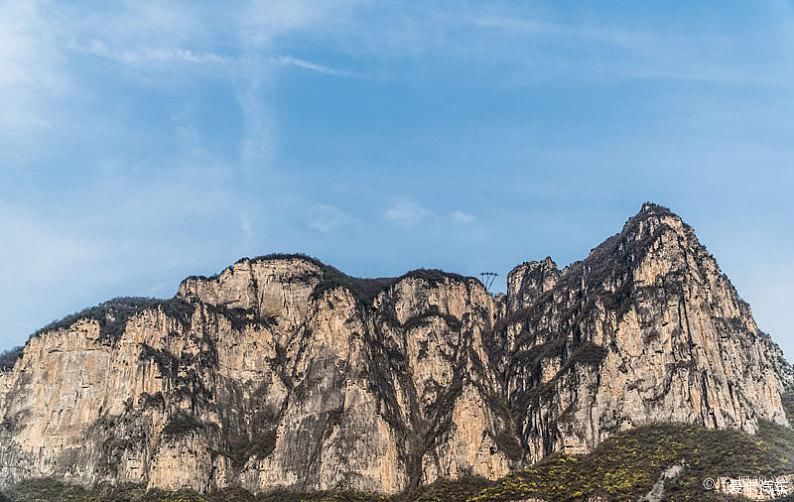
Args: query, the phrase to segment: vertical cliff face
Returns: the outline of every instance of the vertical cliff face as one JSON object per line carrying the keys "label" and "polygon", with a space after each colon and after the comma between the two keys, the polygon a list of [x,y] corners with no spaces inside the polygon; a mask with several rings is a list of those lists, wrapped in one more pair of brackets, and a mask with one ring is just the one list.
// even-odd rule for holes
{"label": "vertical cliff face", "polygon": [[759,419],[787,423],[780,398],[786,363],[777,347],[757,327],[748,308],[690,229],[680,218],[660,206],[646,204],[638,215],[629,220],[621,232],[594,249],[586,259],[559,271],[550,259],[521,265],[510,274],[508,286],[508,311],[497,340],[508,400],[519,417],[519,430],[530,462],[556,451],[580,452],[588,450],[612,432],[651,422],[681,422],[698,424],[711,428],[737,428],[754,433]]}
{"label": "vertical cliff face", "polygon": [[396,279],[354,279],[313,259],[287,254],[240,261],[213,278],[188,277],[172,300],[117,299],[59,322],[33,335],[11,371],[0,374],[0,483],[50,475],[85,484],[103,481],[136,483],[154,487],[206,490],[235,485],[257,492],[282,487],[298,490],[350,489],[391,493],[436,480],[473,474],[492,479],[556,451],[584,452],[615,431],[650,422],[671,421],[754,431],[760,419],[786,424],[780,393],[792,382],[791,370],[776,346],[756,326],[748,309],[691,231],[679,218],[659,206],[647,205],[618,234],[595,249],[589,257],[560,271],[551,259],[520,265],[509,275],[507,296],[492,297],[477,280],[435,271],[414,271]]}
{"label": "vertical cliff face", "polygon": [[517,442],[502,396],[500,383],[491,367],[483,340],[495,322],[494,301],[478,281],[438,272],[420,271],[389,281],[355,281],[315,261],[295,256],[241,261],[214,278],[188,278],[173,301],[130,303],[122,315],[106,305],[85,316],[78,315],[32,338],[15,370],[2,376],[2,405],[5,417],[0,458],[4,482],[32,476],[57,476],[88,484],[100,481],[144,483],[151,487],[209,489],[236,484],[255,491],[284,487],[302,490],[349,488],[365,491],[397,492],[416,484],[472,473],[492,478],[503,476],[518,465]]}

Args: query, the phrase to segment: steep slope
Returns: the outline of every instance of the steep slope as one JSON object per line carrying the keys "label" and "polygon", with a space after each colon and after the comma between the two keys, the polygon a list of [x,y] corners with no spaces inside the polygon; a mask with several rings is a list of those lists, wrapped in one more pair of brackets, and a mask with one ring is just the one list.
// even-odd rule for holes
{"label": "steep slope", "polygon": [[504,405],[491,406],[502,398],[500,385],[489,365],[482,338],[494,322],[494,301],[477,280],[431,271],[417,271],[395,280],[356,281],[313,260],[295,256],[274,256],[239,262],[214,278],[188,278],[170,301],[118,300],[61,321],[33,337],[13,371],[2,376],[4,423],[0,464],[4,482],[35,476],[56,476],[86,484],[103,481],[142,483],[151,487],[209,489],[232,485],[258,490],[285,487],[299,490],[345,488],[367,491],[395,492],[442,477],[473,473],[493,478],[505,475],[514,466],[515,450],[503,452],[499,445],[517,446]]}
{"label": "steep slope", "polygon": [[524,264],[510,273],[507,295],[493,298],[477,280],[438,271],[419,270],[394,279],[356,279],[301,255],[274,255],[240,261],[213,277],[191,277],[182,282],[175,299],[118,299],[69,317],[34,334],[10,370],[0,374],[0,484],[7,485],[29,478],[51,477],[85,485],[103,482],[205,492],[234,486],[257,492],[282,488],[300,491],[348,489],[363,492],[396,493],[440,480],[476,476],[494,480],[555,452],[584,453],[620,430],[655,422],[682,422],[714,429],[735,428],[754,433],[760,420],[788,424],[781,395],[792,384],[791,369],[769,337],[758,330],[749,310],[686,224],[666,209],[648,204],[616,235],[599,246],[587,258],[560,271],[550,259]]}
{"label": "steep slope", "polygon": [[622,231],[595,248],[587,258],[560,271],[550,259],[520,265],[508,277],[508,311],[495,342],[508,397],[530,463],[554,452],[583,453],[616,431],[654,422],[683,422],[714,428],[736,428],[754,433],[759,419],[787,424],[781,397],[788,367],[779,349],[755,324],[748,305],[741,299],[689,227],[666,208],[647,203],[624,227]]}

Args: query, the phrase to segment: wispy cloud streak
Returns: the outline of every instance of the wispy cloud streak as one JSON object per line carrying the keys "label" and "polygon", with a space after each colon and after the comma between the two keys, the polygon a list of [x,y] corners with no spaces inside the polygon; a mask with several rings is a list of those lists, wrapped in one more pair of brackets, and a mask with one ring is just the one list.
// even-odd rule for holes
{"label": "wispy cloud streak", "polygon": [[[255,57],[241,57],[209,52],[202,52],[181,48],[149,48],[137,50],[129,50],[115,51],[108,48],[105,43],[99,40],[93,40],[89,45],[83,46],[73,43],[69,45],[69,49],[75,52],[113,60],[124,64],[137,65],[152,63],[165,63],[178,62],[192,64],[199,64],[244,65],[250,63],[252,59],[260,59]],[[344,77],[353,75],[353,73],[290,55],[273,56],[261,59],[275,66],[294,67],[326,75]]]}
{"label": "wispy cloud streak", "polygon": [[307,60],[294,57],[289,55],[284,55],[270,60],[282,66],[292,66],[323,74],[335,76],[349,76],[354,75],[350,72],[315,63]]}

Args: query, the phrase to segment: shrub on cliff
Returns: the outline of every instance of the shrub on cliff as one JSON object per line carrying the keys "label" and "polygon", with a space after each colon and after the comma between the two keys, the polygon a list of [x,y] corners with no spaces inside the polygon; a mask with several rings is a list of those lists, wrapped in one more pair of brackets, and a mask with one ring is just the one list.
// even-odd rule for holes
{"label": "shrub on cliff", "polygon": [[12,369],[15,365],[18,360],[22,357],[23,348],[22,346],[18,346],[11,349],[4,351],[0,354],[0,371],[6,371]]}

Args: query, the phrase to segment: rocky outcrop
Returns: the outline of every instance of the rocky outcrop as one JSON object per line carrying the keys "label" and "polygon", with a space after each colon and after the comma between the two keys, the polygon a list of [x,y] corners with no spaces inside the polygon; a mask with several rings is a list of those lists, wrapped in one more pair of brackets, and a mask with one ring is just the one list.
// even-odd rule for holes
{"label": "rocky outcrop", "polygon": [[663,471],[648,493],[639,499],[638,502],[663,502],[665,499],[665,493],[668,484],[672,484],[681,474],[686,468],[686,461],[681,461],[683,462],[671,466]]}
{"label": "rocky outcrop", "polygon": [[522,265],[509,275],[508,310],[496,341],[507,398],[517,417],[518,431],[530,463],[558,450],[576,454],[589,450],[614,431],[654,422],[678,422],[699,424],[711,428],[737,428],[753,433],[760,419],[787,424],[781,400],[786,364],[777,346],[755,324],[748,305],[740,299],[713,259],[695,237],[693,230],[669,210],[647,203],[638,214],[627,222],[622,231],[595,248],[587,258],[558,271],[550,260]]}
{"label": "rocky outcrop", "polygon": [[0,374],[0,484],[42,475],[85,484],[101,482],[142,484],[153,487],[207,490],[236,485],[256,492],[281,488],[300,490],[348,489],[394,493],[441,478],[457,478],[472,474],[494,479],[556,451],[585,452],[616,431],[655,421],[673,421],[754,431],[760,419],[787,423],[780,397],[792,374],[778,348],[756,327],[750,312],[687,225],[666,209],[647,204],[619,233],[594,250],[589,257],[560,271],[551,259],[521,265],[509,275],[507,296],[493,298],[477,279],[424,269],[391,279],[354,279],[313,259],[295,254],[241,260],[215,277],[188,277],[171,300],[118,299],[69,317],[34,334],[11,370]]}
{"label": "rocky outcrop", "polygon": [[102,481],[142,483],[155,487],[207,490],[235,484],[256,491],[284,486],[300,490],[346,488],[367,491],[397,492],[417,484],[471,473],[496,479],[518,465],[518,443],[501,392],[501,385],[490,365],[483,338],[490,335],[495,318],[493,299],[478,281],[440,272],[418,271],[390,281],[355,281],[313,260],[289,255],[238,262],[215,278],[189,278],[183,282],[175,299],[163,302],[120,300],[68,319],[33,336],[13,371],[2,376],[1,405],[5,415],[0,462],[4,482],[32,476],[55,476],[86,484]]}

